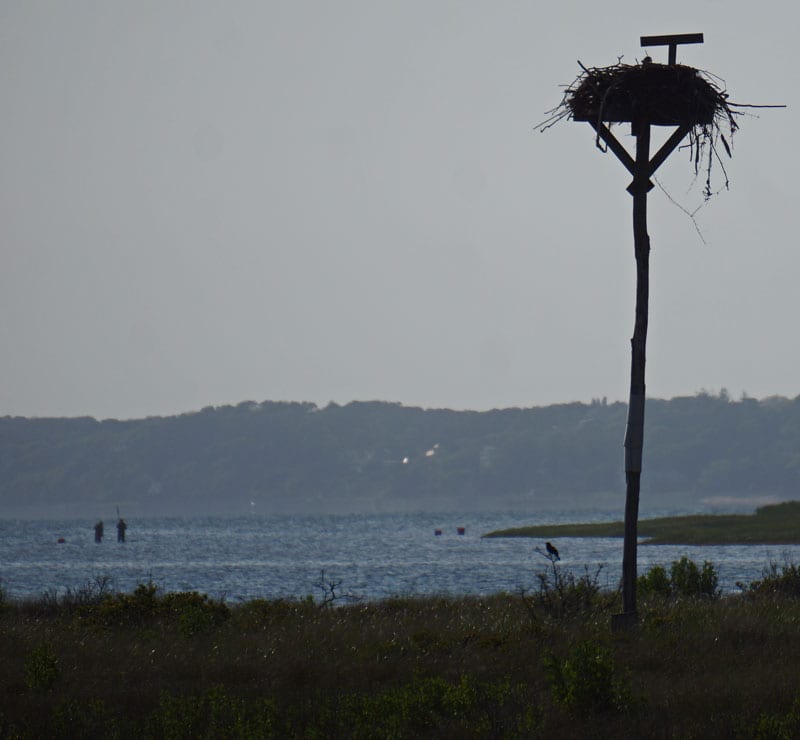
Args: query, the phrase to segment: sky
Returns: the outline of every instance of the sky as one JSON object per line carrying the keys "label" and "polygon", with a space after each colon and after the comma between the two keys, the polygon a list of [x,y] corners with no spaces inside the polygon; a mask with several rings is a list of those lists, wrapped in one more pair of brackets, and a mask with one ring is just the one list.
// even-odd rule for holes
{"label": "sky", "polygon": [[[589,124],[565,120],[542,134],[536,128],[581,68],[641,61],[640,35],[704,32],[705,44],[678,48],[678,61],[719,75],[735,103],[786,104],[786,109],[746,109],[726,167],[731,185],[706,203],[686,151],[676,151],[658,173],[660,185],[649,196],[651,294],[647,376],[648,396],[666,398],[726,388],[733,398],[800,395],[800,345],[794,333],[800,310],[800,254],[793,218],[800,194],[796,118],[800,66],[793,59],[800,13],[796,2],[587,2],[541,3],[504,0],[363,0],[31,2],[0,4],[0,347],[0,415],[138,418],[248,401],[392,401],[414,406],[478,410],[627,397],[635,288],[629,176],[614,155],[597,150]],[[616,135],[630,148],[630,131],[620,126]],[[666,49],[650,49],[655,61],[666,61]]]}

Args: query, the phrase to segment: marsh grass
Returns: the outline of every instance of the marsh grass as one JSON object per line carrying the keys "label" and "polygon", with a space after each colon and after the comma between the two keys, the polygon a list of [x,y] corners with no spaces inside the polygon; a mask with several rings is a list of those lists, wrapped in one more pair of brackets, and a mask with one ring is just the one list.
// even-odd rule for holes
{"label": "marsh grass", "polygon": [[[714,544],[800,544],[800,501],[792,501],[779,504],[759,507],[754,514],[696,515],[643,519],[638,522],[638,535],[646,540],[646,544],[685,544],[689,545]],[[499,530],[488,533],[485,537],[530,537],[543,538],[586,537],[622,537],[624,533],[624,522],[618,522],[548,525],[542,525]]]}
{"label": "marsh grass", "polygon": [[162,594],[151,584],[143,584],[130,594],[108,593],[75,606],[70,597],[61,610],[50,594],[39,603],[7,600],[0,621],[0,737],[245,738],[364,737],[791,737],[800,723],[800,682],[796,669],[800,656],[800,599],[770,590],[712,599],[653,593],[642,602],[640,629],[612,635],[608,619],[619,607],[617,594],[592,593],[575,577],[563,580],[564,594],[574,587],[583,589],[578,608],[550,608],[539,593],[455,598],[400,598],[322,608],[313,600],[261,600],[232,605],[197,594]]}

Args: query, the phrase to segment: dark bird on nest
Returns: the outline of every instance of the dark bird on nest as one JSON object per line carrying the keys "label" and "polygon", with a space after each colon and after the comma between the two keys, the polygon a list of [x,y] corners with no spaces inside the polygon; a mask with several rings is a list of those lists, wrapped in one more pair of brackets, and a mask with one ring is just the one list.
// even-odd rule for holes
{"label": "dark bird on nest", "polygon": [[552,556],[557,560],[561,560],[560,559],[559,553],[555,546],[550,543],[551,542],[546,542],[545,544],[548,554]]}

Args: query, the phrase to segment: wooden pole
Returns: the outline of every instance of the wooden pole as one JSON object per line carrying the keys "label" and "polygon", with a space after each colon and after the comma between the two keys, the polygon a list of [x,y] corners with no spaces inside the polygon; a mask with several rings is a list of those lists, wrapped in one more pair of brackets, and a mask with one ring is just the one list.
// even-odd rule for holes
{"label": "wooden pole", "polygon": [[623,613],[612,616],[612,630],[625,629],[635,626],[637,622],[636,596],[638,520],[644,425],[646,341],[648,322],[649,280],[649,262],[650,244],[647,229],[647,194],[654,187],[650,178],[691,129],[690,123],[679,126],[651,159],[649,154],[651,126],[647,121],[632,122],[631,132],[637,140],[634,159],[604,124],[589,121],[598,136],[604,140],[634,178],[626,189],[633,197],[633,216],[634,248],[636,263],[636,299],[634,332],[631,342],[631,367],[628,415],[625,439],[625,465],[626,493],[622,580],[623,600]]}
{"label": "wooden pole", "polygon": [[[626,499],[622,573],[623,613],[612,616],[612,629],[627,629],[637,624],[636,594],[638,521],[644,426],[646,342],[648,322],[649,282],[649,261],[650,245],[647,230],[647,194],[653,185],[650,179],[658,168],[691,130],[693,123],[687,122],[678,126],[650,161],[650,121],[633,119],[630,132],[637,138],[635,160],[620,143],[602,121],[588,120],[599,136],[634,177],[627,189],[633,197],[633,224],[636,267],[636,298],[634,332],[631,341],[631,365],[628,413],[624,446],[625,456]],[[703,43],[703,33],[674,35],[641,37],[642,47],[668,45],[668,64],[676,64],[677,45]]]}
{"label": "wooden pole", "polygon": [[633,197],[633,218],[634,248],[636,264],[636,297],[634,330],[631,342],[631,364],[628,414],[625,441],[625,466],[626,488],[625,521],[622,574],[623,596],[623,614],[619,615],[615,623],[617,627],[632,626],[637,620],[636,592],[637,566],[638,516],[642,462],[645,398],[646,341],[648,322],[649,283],[649,259],[650,245],[647,230],[647,193],[650,188],[649,177],[651,167],[649,159],[650,139],[650,123],[639,122],[635,125],[636,151],[634,178],[629,189]]}

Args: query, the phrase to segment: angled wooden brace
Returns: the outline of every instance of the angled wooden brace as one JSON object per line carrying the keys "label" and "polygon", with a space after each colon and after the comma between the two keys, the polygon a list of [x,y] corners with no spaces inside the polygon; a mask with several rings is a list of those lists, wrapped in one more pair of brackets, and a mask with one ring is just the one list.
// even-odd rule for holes
{"label": "angled wooden brace", "polygon": [[[649,179],[680,143],[691,130],[692,126],[688,124],[683,124],[676,129],[649,161],[647,171],[644,175],[648,180],[646,191],[648,192],[655,186]],[[634,178],[637,176],[635,161],[625,148],[618,140],[604,123],[589,121],[591,125],[598,135],[607,145]],[[632,193],[633,181],[626,189]]]}

